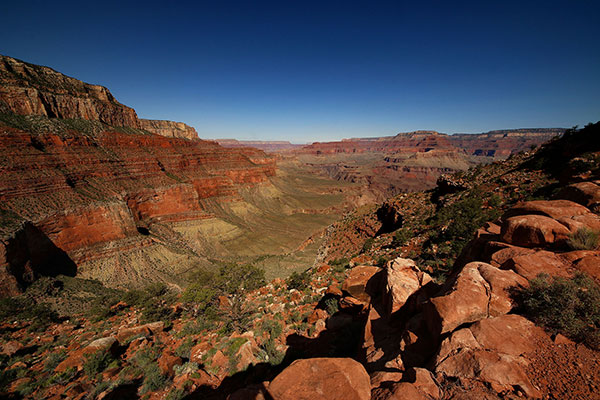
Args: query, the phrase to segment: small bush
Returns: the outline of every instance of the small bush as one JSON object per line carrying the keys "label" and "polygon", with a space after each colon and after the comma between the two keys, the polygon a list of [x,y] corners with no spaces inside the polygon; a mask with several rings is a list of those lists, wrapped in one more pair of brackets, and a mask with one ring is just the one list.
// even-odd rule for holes
{"label": "small bush", "polygon": [[86,375],[90,377],[94,377],[99,373],[105,370],[114,359],[111,354],[112,353],[102,350],[100,350],[92,354],[84,356],[86,359],[83,365],[83,369]]}
{"label": "small bush", "polygon": [[393,239],[391,243],[391,246],[395,248],[400,247],[405,245],[411,237],[411,232],[407,229],[403,228],[399,228],[394,234]]}
{"label": "small bush", "polygon": [[65,350],[58,351],[60,352],[50,354],[46,359],[44,365],[44,370],[49,372],[54,370],[67,356],[67,354]]}
{"label": "small bush", "polygon": [[372,238],[368,238],[364,243],[362,249],[361,248],[361,253],[368,253],[372,248],[374,243],[374,239]]}
{"label": "small bush", "polygon": [[288,289],[295,289],[301,291],[308,288],[310,280],[310,274],[306,271],[300,273],[294,272],[287,278],[286,282]]}
{"label": "small bush", "polygon": [[583,274],[578,274],[571,279],[557,278],[551,279],[546,275],[540,275],[530,281],[529,287],[516,292],[516,299],[523,309],[525,315],[552,333],[560,333],[578,342],[582,342],[593,348],[600,349],[600,287],[590,278]]}
{"label": "small bush", "polygon": [[335,297],[331,297],[331,298],[326,299],[324,303],[325,309],[328,313],[329,315],[333,315],[340,310],[339,309],[338,301]]}
{"label": "small bush", "polygon": [[584,228],[579,229],[574,233],[570,235],[567,241],[567,245],[574,250],[594,250],[598,247],[599,243],[600,236],[598,232],[595,232],[590,229],[584,227]]}
{"label": "small bush", "polygon": [[175,351],[175,355],[182,358],[183,359],[189,359],[191,350],[193,347],[195,343],[194,342],[191,338],[187,338]]}

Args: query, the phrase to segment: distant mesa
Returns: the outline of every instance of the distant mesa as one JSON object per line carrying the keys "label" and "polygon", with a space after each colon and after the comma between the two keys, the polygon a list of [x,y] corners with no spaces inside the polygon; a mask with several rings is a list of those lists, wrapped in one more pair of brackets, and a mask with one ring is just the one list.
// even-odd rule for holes
{"label": "distant mesa", "polygon": [[293,144],[288,141],[251,141],[232,139],[217,139],[216,142],[224,147],[236,148],[237,147],[253,147],[262,150],[266,152],[275,152],[288,151],[301,148],[303,147],[303,145],[297,144]]}

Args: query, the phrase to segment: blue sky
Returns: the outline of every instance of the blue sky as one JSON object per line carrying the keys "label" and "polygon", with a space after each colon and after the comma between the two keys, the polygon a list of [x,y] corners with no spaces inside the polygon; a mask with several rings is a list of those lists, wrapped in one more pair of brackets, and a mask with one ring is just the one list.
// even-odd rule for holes
{"label": "blue sky", "polygon": [[306,142],[355,137],[391,135],[404,130],[430,129],[449,133],[523,127],[565,127],[600,120],[600,1],[524,1],[418,2],[285,1],[269,2],[254,1],[158,2],[5,2],[0,13],[0,53],[52,68],[81,80],[107,86],[119,101],[136,109],[140,117],[183,121],[195,127],[201,137],[276,140]]}

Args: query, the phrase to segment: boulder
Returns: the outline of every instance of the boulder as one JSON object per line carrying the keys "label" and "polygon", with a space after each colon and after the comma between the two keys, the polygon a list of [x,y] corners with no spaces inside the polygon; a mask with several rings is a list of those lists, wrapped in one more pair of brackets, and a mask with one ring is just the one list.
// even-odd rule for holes
{"label": "boulder", "polygon": [[150,323],[144,325],[133,327],[119,329],[117,336],[117,339],[122,342],[134,336],[148,337],[159,332],[162,332],[164,328],[164,322],[160,321],[156,322]]}
{"label": "boulder", "polygon": [[268,387],[268,391],[274,400],[369,400],[371,396],[371,388],[369,376],[361,364],[351,358],[314,358],[297,360],[275,377]]}
{"label": "boulder", "polygon": [[543,247],[551,245],[559,245],[564,243],[570,233],[569,229],[559,222],[549,217],[541,215],[520,215],[505,219],[502,225],[501,238],[506,242],[517,246],[526,247]]}
{"label": "boulder", "polygon": [[569,200],[536,200],[534,201],[530,201],[518,203],[504,214],[502,218],[504,220],[515,216],[534,215],[539,215],[549,217],[553,219],[557,219],[563,217],[573,217],[573,216],[586,214],[590,212],[586,207]]}
{"label": "boulder", "polygon": [[444,334],[452,331],[459,326],[465,323],[478,321],[488,317],[488,308],[489,298],[488,293],[490,289],[489,285],[479,272],[476,263],[471,263],[466,265],[456,278],[450,289],[446,291],[446,294],[436,297],[430,299],[430,304],[426,307],[427,321],[430,328],[433,332]]}
{"label": "boulder", "polygon": [[158,359],[158,365],[162,373],[167,376],[173,378],[174,374],[174,367],[177,365],[182,365],[183,361],[180,357],[176,356],[170,352],[164,352]]}
{"label": "boulder", "polygon": [[376,283],[371,280],[374,276],[376,274],[382,269],[374,266],[358,266],[351,269],[342,286],[342,291],[345,291],[353,297],[365,303],[368,303],[375,288],[371,288]]}
{"label": "boulder", "polygon": [[418,268],[413,260],[402,258],[396,258],[387,264],[385,270],[385,276],[386,308],[389,314],[394,313],[402,308],[409,298],[423,288],[424,286],[433,281],[429,275]]}
{"label": "boulder", "polygon": [[600,254],[590,255],[585,256],[579,260],[575,263],[575,267],[578,271],[583,272],[587,274],[591,277],[596,280],[596,282],[600,283]]}
{"label": "boulder", "polygon": [[515,272],[508,270],[501,270],[487,263],[477,262],[476,265],[480,274],[485,280],[489,284],[490,290],[488,313],[492,317],[503,315],[511,311],[515,304],[511,296],[511,289],[519,287],[524,287],[528,285],[527,280]]}
{"label": "boulder", "polygon": [[557,195],[557,198],[562,199],[570,200],[593,210],[600,206],[600,186],[592,182],[581,182],[569,185],[561,189]]}
{"label": "boulder", "polygon": [[85,361],[85,357],[98,352],[109,352],[113,355],[116,355],[119,345],[117,338],[111,336],[98,339],[93,341],[86,346],[77,350],[71,351],[66,359],[59,363],[55,370],[57,372],[62,372],[70,368],[74,368],[79,371],[83,369],[83,364]]}
{"label": "boulder", "polygon": [[492,318],[480,321],[467,328],[460,329],[444,340],[435,361],[435,372],[443,376],[464,381],[474,380],[483,382],[499,393],[511,392],[517,389],[523,392],[530,398],[541,398],[541,393],[531,382],[524,371],[528,361],[522,355],[535,349],[535,338],[547,338],[543,331],[531,322],[518,315],[505,315],[500,317]]}
{"label": "boulder", "polygon": [[570,264],[561,257],[555,253],[543,250],[541,250],[515,256],[503,263],[501,268],[513,270],[518,274],[527,279],[531,279],[542,273],[552,276],[566,277],[570,276]]}

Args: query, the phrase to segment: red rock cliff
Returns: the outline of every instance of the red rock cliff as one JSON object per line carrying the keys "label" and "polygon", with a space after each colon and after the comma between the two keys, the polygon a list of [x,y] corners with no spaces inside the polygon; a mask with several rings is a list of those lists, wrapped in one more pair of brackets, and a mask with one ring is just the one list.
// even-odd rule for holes
{"label": "red rock cliff", "polygon": [[[219,202],[235,199],[240,188],[261,183],[275,174],[275,160],[259,150],[251,148],[223,148],[215,142],[198,139],[194,129],[184,124],[161,121],[138,120],[134,110],[118,103],[106,88],[87,84],[65,76],[49,68],[29,64],[0,55],[0,227],[0,296],[17,293],[40,275],[77,274],[83,265],[91,277],[112,274],[104,280],[109,281],[134,277],[142,283],[159,269],[166,275],[173,273],[173,260],[193,261],[193,252],[188,255],[185,243],[174,250],[169,240],[176,237],[167,224],[212,218],[205,208],[206,201]],[[169,237],[165,240],[149,235],[148,228],[155,223]],[[109,273],[90,269],[107,267],[99,260],[112,257]],[[121,257],[126,252],[137,252],[135,256]],[[139,253],[143,248],[154,248],[151,252]],[[113,128],[109,125],[129,127],[134,129]]]}
{"label": "red rock cliff", "polygon": [[193,140],[198,139],[198,134],[194,128],[183,123],[164,120],[157,120],[139,119],[141,128],[150,132],[166,137],[183,138]]}
{"label": "red rock cliff", "polygon": [[119,103],[106,88],[98,85],[92,85],[64,75],[48,67],[40,66],[23,62],[10,57],[0,55],[0,112],[12,112],[22,115],[41,115],[54,118],[96,120],[106,124],[116,126],[139,127],[139,122],[135,110]]}

